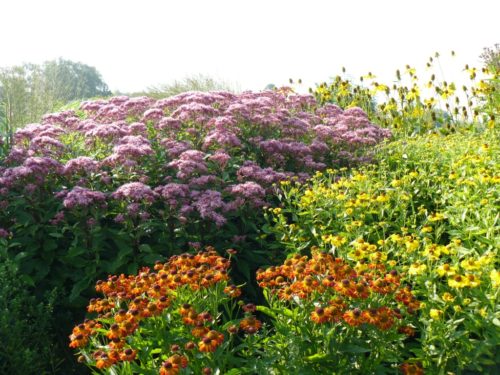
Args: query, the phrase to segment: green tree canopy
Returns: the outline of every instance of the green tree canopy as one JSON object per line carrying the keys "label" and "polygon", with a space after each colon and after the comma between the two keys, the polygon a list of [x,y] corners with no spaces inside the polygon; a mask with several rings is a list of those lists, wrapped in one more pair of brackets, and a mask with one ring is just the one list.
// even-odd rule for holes
{"label": "green tree canopy", "polygon": [[32,122],[39,121],[42,115],[54,110],[70,101],[95,97],[112,95],[109,89],[96,68],[81,63],[63,59],[48,61],[40,65],[27,63],[22,65],[0,68],[0,108],[2,106],[0,122],[3,126],[0,132],[9,134],[16,128]]}

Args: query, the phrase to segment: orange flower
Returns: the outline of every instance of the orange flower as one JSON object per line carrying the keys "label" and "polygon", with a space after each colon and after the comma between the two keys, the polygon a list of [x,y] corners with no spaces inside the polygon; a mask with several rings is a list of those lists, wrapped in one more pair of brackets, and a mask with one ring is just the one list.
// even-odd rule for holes
{"label": "orange flower", "polygon": [[193,328],[191,332],[193,336],[198,337],[202,337],[206,335],[210,330],[210,329],[202,325],[204,324],[200,322],[197,326]]}
{"label": "orange flower", "polygon": [[120,360],[123,361],[133,361],[135,358],[137,353],[136,350],[130,349],[132,348],[126,348],[120,355]]}
{"label": "orange flower", "polygon": [[343,316],[344,321],[351,326],[358,326],[365,322],[364,321],[361,310],[357,308],[353,309],[355,310],[350,310],[344,313]]}
{"label": "orange flower", "polygon": [[88,342],[88,336],[80,333],[76,335],[73,334],[69,336],[71,341],[69,345],[70,348],[80,348],[86,346]]}
{"label": "orange flower", "polygon": [[174,354],[174,355],[168,358],[161,366],[159,374],[162,375],[175,375],[179,373],[181,369],[187,367],[188,361],[188,359],[184,356],[178,354]]}
{"label": "orange flower", "polygon": [[420,363],[418,362],[416,363],[403,363],[400,367],[400,368],[404,375],[423,375],[424,373],[423,369]]}
{"label": "orange flower", "polygon": [[399,328],[398,329],[398,333],[404,334],[408,336],[409,337],[413,337],[415,334],[415,330],[413,327],[409,326],[403,326]]}
{"label": "orange flower", "polygon": [[373,324],[378,328],[382,330],[387,330],[391,328],[393,326],[394,322],[394,315],[393,311],[389,308],[385,307],[380,307],[377,311]]}
{"label": "orange flower", "polygon": [[207,333],[198,344],[198,347],[201,352],[214,352],[217,348],[224,340],[224,335],[221,333],[214,330],[212,330]]}
{"label": "orange flower", "polygon": [[320,307],[317,307],[311,314],[311,320],[317,324],[321,324],[330,321],[329,316],[324,308]]}
{"label": "orange flower", "polygon": [[230,285],[224,288],[224,293],[231,297],[232,298],[236,298],[240,296],[242,292],[241,293],[241,289],[234,285]]}
{"label": "orange flower", "polygon": [[241,320],[240,324],[240,328],[244,331],[248,333],[252,334],[259,330],[261,328],[262,324],[262,323],[253,316],[249,316]]}
{"label": "orange flower", "polygon": [[96,367],[99,369],[103,369],[111,367],[114,363],[113,362],[108,356],[105,352],[98,357],[98,358],[96,362]]}

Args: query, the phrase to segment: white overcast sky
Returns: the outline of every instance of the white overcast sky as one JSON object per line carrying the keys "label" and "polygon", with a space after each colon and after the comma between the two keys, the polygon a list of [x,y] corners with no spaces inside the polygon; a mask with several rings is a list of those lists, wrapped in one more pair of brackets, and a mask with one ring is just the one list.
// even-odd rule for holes
{"label": "white overcast sky", "polygon": [[96,67],[112,90],[137,91],[149,86],[200,73],[236,83],[243,89],[261,89],[269,83],[286,84],[289,77],[302,79],[310,86],[338,74],[344,65],[354,78],[370,71],[382,78],[392,78],[393,72],[406,64],[421,67],[436,50],[446,57],[454,49],[458,56],[455,63],[442,62],[445,78],[449,80],[462,69],[464,63],[479,65],[482,49],[500,42],[500,1],[496,0],[329,0],[285,0],[134,0],[14,0],[1,2],[0,11],[0,67],[30,62],[38,63],[61,57]]}

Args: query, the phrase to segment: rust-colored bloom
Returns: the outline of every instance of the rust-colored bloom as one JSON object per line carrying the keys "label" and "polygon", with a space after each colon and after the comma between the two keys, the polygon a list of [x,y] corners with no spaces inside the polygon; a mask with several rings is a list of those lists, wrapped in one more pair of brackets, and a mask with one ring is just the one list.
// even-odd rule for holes
{"label": "rust-colored bloom", "polygon": [[401,370],[404,375],[423,375],[424,373],[422,366],[419,362],[415,363],[403,363],[400,367]]}
{"label": "rust-colored bloom", "polygon": [[413,327],[409,326],[402,326],[398,328],[398,333],[404,334],[408,336],[409,337],[413,337],[415,334],[415,330]]}
{"label": "rust-colored bloom", "polygon": [[377,311],[373,324],[378,328],[382,330],[387,330],[391,328],[393,326],[394,322],[394,311],[387,307],[380,307]]}
{"label": "rust-colored bloom", "polygon": [[160,369],[160,375],[177,375],[180,371],[183,368],[187,367],[188,361],[188,360],[185,356],[177,354],[174,354],[165,361],[162,365]]}
{"label": "rust-colored bloom", "polygon": [[212,330],[206,334],[198,344],[198,347],[201,352],[214,352],[217,348],[224,340],[224,335],[218,331]]}
{"label": "rust-colored bloom", "polygon": [[191,332],[194,337],[198,337],[199,338],[205,336],[210,330],[209,328],[204,326],[201,322],[198,324],[193,328]]}
{"label": "rust-colored bloom", "polygon": [[234,285],[228,285],[228,286],[224,288],[224,293],[231,297],[232,298],[236,298],[240,296],[241,296],[241,289]]}
{"label": "rust-colored bloom", "polygon": [[361,310],[357,308],[356,308],[352,310],[349,310],[343,314],[343,318],[345,322],[351,326],[358,326],[365,322],[364,321]]}
{"label": "rust-colored bloom", "polygon": [[262,323],[253,316],[248,316],[240,321],[240,325],[239,325],[242,330],[248,333],[254,333],[260,329],[262,325]]}
{"label": "rust-colored bloom", "polygon": [[325,308],[320,307],[316,307],[314,311],[311,314],[311,320],[317,324],[321,324],[329,321],[330,320],[329,315],[326,310]]}

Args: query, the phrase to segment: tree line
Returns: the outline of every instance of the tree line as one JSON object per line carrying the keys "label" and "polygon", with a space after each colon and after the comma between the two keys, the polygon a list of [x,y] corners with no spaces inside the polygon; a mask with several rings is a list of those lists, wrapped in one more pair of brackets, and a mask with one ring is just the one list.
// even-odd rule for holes
{"label": "tree line", "polygon": [[43,114],[53,111],[71,101],[95,97],[110,96],[111,92],[98,71],[94,67],[78,62],[62,59],[58,59],[39,64],[28,63],[21,65],[0,68],[0,134],[7,138],[11,137],[15,129],[26,124],[40,121]]}

